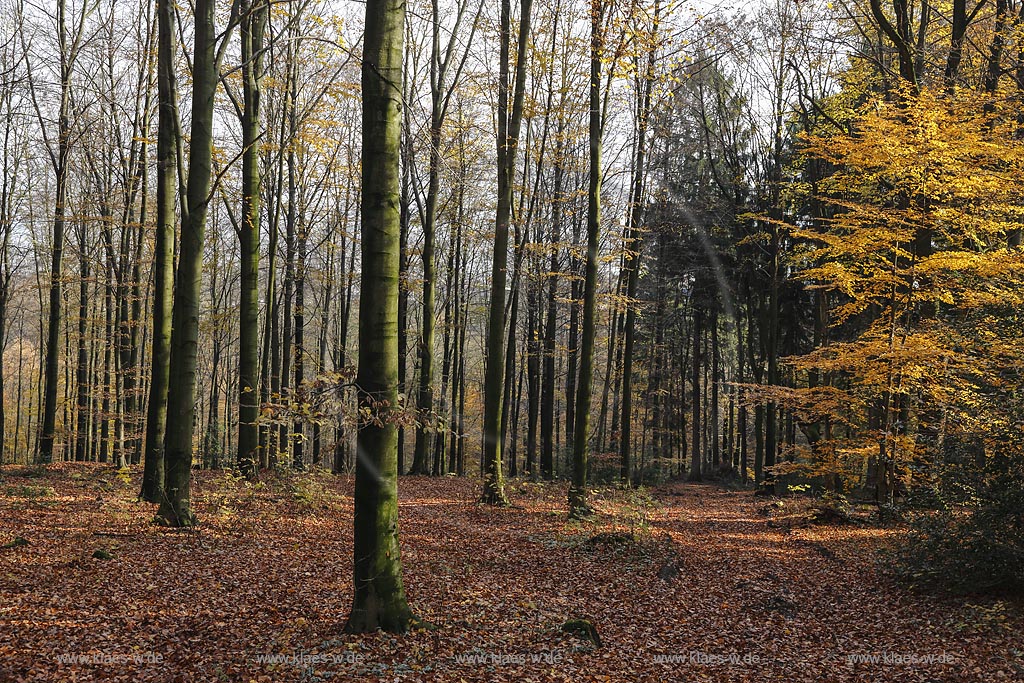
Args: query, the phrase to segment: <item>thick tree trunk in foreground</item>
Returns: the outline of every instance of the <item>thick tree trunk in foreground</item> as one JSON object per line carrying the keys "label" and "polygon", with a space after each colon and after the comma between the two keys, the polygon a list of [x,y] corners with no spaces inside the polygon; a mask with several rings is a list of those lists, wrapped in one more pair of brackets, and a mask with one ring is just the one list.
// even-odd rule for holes
{"label": "thick tree trunk in foreground", "polygon": [[169,367],[169,375],[175,379],[168,387],[164,495],[157,516],[170,526],[187,526],[196,522],[191,509],[190,491],[200,310],[204,235],[210,193],[212,165],[214,102],[218,79],[216,49],[215,0],[197,0],[195,15],[195,42],[193,80],[191,139],[187,195],[184,200],[179,258],[175,282]]}
{"label": "thick tree trunk in foreground", "polygon": [[397,495],[398,436],[392,413],[398,406],[398,311],[400,243],[399,208],[399,153],[401,122],[403,36],[405,4],[403,0],[367,0],[362,75],[363,109],[362,188],[362,265],[359,314],[358,387],[360,408],[355,487],[354,556],[354,600],[345,631],[356,633],[375,631],[405,632],[413,620],[404,591],[399,550]]}

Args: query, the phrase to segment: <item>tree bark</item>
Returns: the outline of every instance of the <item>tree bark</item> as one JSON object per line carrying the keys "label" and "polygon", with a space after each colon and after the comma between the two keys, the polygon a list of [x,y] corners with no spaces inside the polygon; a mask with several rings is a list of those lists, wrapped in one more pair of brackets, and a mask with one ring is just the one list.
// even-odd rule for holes
{"label": "tree bark", "polygon": [[703,310],[698,303],[694,302],[693,309],[693,323],[692,376],[691,380],[692,388],[692,416],[691,461],[689,477],[689,481],[702,481],[701,414],[701,378],[701,363],[702,357],[701,350],[703,314]]}
{"label": "tree bark", "polygon": [[190,497],[195,401],[204,237],[211,185],[214,106],[218,77],[215,22],[215,0],[196,0],[191,138],[187,187],[183,213],[178,265],[175,280],[169,372],[175,381],[169,385],[165,452],[166,466],[164,493],[158,515],[167,525],[187,526],[195,523]]}
{"label": "tree bark", "polygon": [[626,307],[622,364],[622,397],[619,433],[620,481],[624,484],[630,483],[633,467],[632,438],[633,413],[632,408],[632,384],[637,304],[636,300],[643,249],[643,234],[641,230],[642,215],[645,198],[645,177],[647,130],[650,116],[652,92],[655,75],[655,60],[660,4],[656,3],[653,18],[651,44],[647,57],[646,68],[642,78],[638,78],[637,134],[635,155],[631,185],[631,201],[627,226],[628,270],[626,285]]}
{"label": "tree bark", "polygon": [[239,352],[238,363],[239,384],[237,465],[243,476],[253,478],[261,461],[259,437],[259,293],[260,202],[261,180],[259,161],[260,145],[260,106],[264,25],[266,18],[266,4],[261,0],[242,0],[241,47],[243,106],[241,119],[242,137],[242,198],[240,232]]}
{"label": "tree bark", "polygon": [[407,630],[413,620],[404,591],[399,550],[397,493],[398,437],[394,414],[398,407],[398,311],[400,244],[399,205],[399,149],[401,137],[402,67],[405,0],[367,0],[362,72],[362,265],[359,311],[358,390],[360,411],[355,482],[354,561],[354,600],[345,630],[356,634],[378,630],[400,633]]}
{"label": "tree bark", "polygon": [[509,232],[516,158],[525,97],[526,64],[530,27],[532,0],[522,0],[511,114],[509,110],[509,77],[511,26],[511,0],[502,0],[497,152],[498,160],[498,189],[485,362],[484,403],[484,447],[483,458],[485,474],[482,501],[492,505],[507,505],[501,464],[502,450],[502,414],[504,374],[505,310]]}
{"label": "tree bark", "polygon": [[602,142],[601,61],[603,57],[603,41],[602,28],[603,6],[600,0],[591,0],[591,37],[589,103],[589,145],[590,159],[587,222],[587,247],[581,332],[580,366],[576,396],[573,450],[573,475],[568,494],[569,515],[573,518],[585,517],[592,513],[587,498],[587,475],[589,455],[590,413],[593,385],[593,359],[596,331],[596,303],[601,214]]}
{"label": "tree bark", "polygon": [[57,6],[57,24],[59,48],[60,90],[56,156],[50,156],[55,174],[55,195],[52,234],[48,318],[46,330],[46,345],[44,370],[43,411],[41,428],[38,444],[38,457],[40,462],[47,464],[53,461],[56,424],[57,396],[59,376],[59,363],[60,327],[62,319],[62,274],[65,219],[70,151],[71,121],[69,109],[71,105],[71,75],[76,53],[69,48],[66,24],[66,0],[59,0]]}

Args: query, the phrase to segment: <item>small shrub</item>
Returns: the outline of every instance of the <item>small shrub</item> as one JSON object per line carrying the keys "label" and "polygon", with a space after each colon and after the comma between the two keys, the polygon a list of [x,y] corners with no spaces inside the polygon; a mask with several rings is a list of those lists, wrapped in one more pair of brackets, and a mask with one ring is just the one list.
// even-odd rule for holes
{"label": "small shrub", "polygon": [[131,486],[132,482],[131,469],[127,467],[120,467],[116,472],[117,480],[121,482],[125,486]]}
{"label": "small shrub", "polygon": [[828,523],[833,522],[846,522],[851,520],[852,508],[847,498],[844,494],[832,491],[826,491],[821,496],[814,508],[812,515],[812,521]]}
{"label": "small shrub", "polygon": [[13,485],[4,487],[4,495],[8,497],[29,498],[47,498],[55,495],[55,491],[52,487],[46,486]]}
{"label": "small shrub", "polygon": [[945,585],[960,593],[1011,592],[1024,590],[1024,462],[1011,464],[988,465],[977,472],[966,472],[959,467],[952,475],[956,477],[956,487],[937,486],[938,497],[943,504],[941,509],[917,514],[912,520],[912,529],[906,543],[893,557],[893,567],[896,573],[915,585]]}
{"label": "small shrub", "polygon": [[625,491],[625,502],[628,508],[627,519],[629,526],[629,533],[636,539],[647,539],[651,534],[650,517],[652,512],[658,507],[658,502],[644,486],[630,488]]}
{"label": "small shrub", "polygon": [[333,475],[314,470],[309,472],[295,473],[289,477],[288,484],[292,499],[303,512],[312,512],[330,509],[333,505],[339,502],[340,496],[330,488],[329,483],[326,478]]}
{"label": "small shrub", "polygon": [[207,500],[214,513],[226,517],[233,515],[239,508],[252,501],[255,486],[237,471],[232,469],[223,469],[216,476],[211,478],[204,488]]}

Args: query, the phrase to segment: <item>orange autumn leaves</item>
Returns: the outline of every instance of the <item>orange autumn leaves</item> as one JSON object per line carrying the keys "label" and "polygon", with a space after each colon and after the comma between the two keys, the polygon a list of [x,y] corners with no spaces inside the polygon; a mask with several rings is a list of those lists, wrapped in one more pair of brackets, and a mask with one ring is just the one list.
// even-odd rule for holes
{"label": "orange autumn leaves", "polygon": [[[842,436],[816,444],[811,460],[820,468],[826,461],[856,478],[867,455],[889,447],[905,478],[910,461],[935,458],[942,435],[956,433],[986,441],[993,433],[1005,436],[1019,416],[1016,406],[1024,347],[1024,251],[1013,245],[1024,221],[1024,143],[1015,103],[997,100],[966,88],[953,93],[924,89],[920,94],[868,99],[842,133],[833,128],[803,137],[803,156],[831,169],[824,179],[790,186],[794,199],[820,208],[796,220],[789,232],[795,240],[791,264],[806,287],[827,292],[831,342],[786,361],[797,379],[815,374],[831,388],[825,418],[843,425]],[[779,398],[786,405],[805,410],[811,394],[822,390],[808,387]]]}

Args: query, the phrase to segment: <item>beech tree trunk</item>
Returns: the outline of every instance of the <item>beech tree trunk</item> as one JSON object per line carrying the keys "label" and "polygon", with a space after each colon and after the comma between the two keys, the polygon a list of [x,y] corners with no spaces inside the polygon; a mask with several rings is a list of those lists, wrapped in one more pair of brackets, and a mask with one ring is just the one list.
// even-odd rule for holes
{"label": "beech tree trunk", "polygon": [[354,600],[345,630],[353,634],[373,631],[406,632],[413,619],[404,591],[399,550],[397,490],[398,460],[398,434],[393,415],[398,407],[398,316],[400,245],[399,204],[399,150],[401,135],[402,69],[405,2],[401,0],[367,0],[362,79],[362,263],[359,311],[359,337],[357,386],[360,411],[354,497]]}
{"label": "beech tree trunk", "polygon": [[590,105],[589,138],[590,162],[587,222],[587,246],[581,327],[580,365],[576,397],[573,449],[573,473],[568,495],[569,517],[578,518],[588,516],[591,512],[587,499],[587,474],[589,455],[590,410],[593,386],[593,359],[596,331],[596,301],[600,236],[601,207],[602,141],[601,62],[603,55],[602,25],[603,7],[600,0],[591,0],[591,43],[589,101]]}
{"label": "beech tree trunk", "polygon": [[642,213],[645,199],[645,175],[647,131],[650,116],[652,91],[655,75],[655,49],[659,20],[660,4],[656,4],[653,18],[651,46],[647,56],[646,69],[642,78],[637,78],[640,92],[637,110],[637,133],[635,157],[631,187],[631,199],[627,237],[628,247],[632,252],[627,262],[626,301],[622,370],[622,398],[619,433],[620,465],[620,479],[623,484],[629,483],[632,475],[633,464],[632,443],[633,400],[632,384],[637,302],[636,301],[643,247],[643,234],[641,230]]}
{"label": "beech tree trunk", "polygon": [[239,330],[239,384],[237,465],[244,477],[254,477],[261,458],[259,452],[259,293],[260,197],[261,180],[259,164],[260,110],[263,40],[266,6],[262,0],[246,0],[242,8],[241,43],[243,106],[241,119],[242,137],[242,215],[239,227],[240,257]]}
{"label": "beech tree trunk", "polygon": [[70,151],[71,121],[70,117],[71,97],[71,76],[76,53],[68,45],[68,36],[66,26],[66,1],[59,0],[56,11],[59,48],[60,98],[57,125],[57,149],[55,155],[51,150],[51,161],[55,175],[55,195],[52,234],[48,320],[46,328],[46,345],[44,370],[43,413],[38,446],[38,460],[45,464],[53,461],[56,424],[57,396],[59,376],[59,360],[60,328],[62,320],[62,274],[65,219]]}
{"label": "beech tree trunk", "polygon": [[175,379],[168,388],[165,454],[166,464],[164,495],[157,515],[169,526],[187,526],[196,523],[191,507],[190,486],[195,415],[195,396],[204,239],[211,184],[214,106],[218,77],[215,20],[215,0],[196,0],[191,135],[187,194],[183,199],[181,239],[175,283],[169,365],[169,375]]}
{"label": "beech tree trunk", "polygon": [[509,115],[509,77],[511,26],[511,0],[502,0],[497,152],[498,160],[498,189],[486,349],[484,393],[484,450],[483,457],[485,480],[481,501],[494,505],[507,505],[501,464],[504,373],[505,313],[508,249],[515,167],[525,94],[526,64],[532,5],[532,0],[522,0],[512,104]]}

